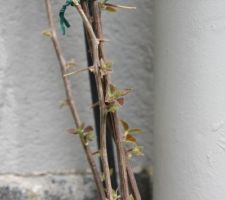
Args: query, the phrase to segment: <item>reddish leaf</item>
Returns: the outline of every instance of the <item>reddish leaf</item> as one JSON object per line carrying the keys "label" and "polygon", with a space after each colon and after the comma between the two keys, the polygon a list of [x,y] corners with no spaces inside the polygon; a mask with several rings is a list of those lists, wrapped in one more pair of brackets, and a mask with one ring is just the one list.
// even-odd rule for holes
{"label": "reddish leaf", "polygon": [[124,98],[121,98],[117,99],[117,101],[122,107],[124,104]]}
{"label": "reddish leaf", "polygon": [[118,92],[120,96],[125,96],[131,92],[131,89],[126,88],[126,89],[119,90],[119,92]]}
{"label": "reddish leaf", "polygon": [[67,129],[67,132],[71,134],[75,134],[75,129],[73,128],[69,128],[71,129]]}
{"label": "reddish leaf", "polygon": [[93,130],[94,129],[90,126],[86,126],[88,127],[84,128],[84,132],[87,133],[88,132],[92,132]]}
{"label": "reddish leaf", "polygon": [[128,142],[136,143],[136,138],[133,136],[129,134],[127,134],[126,139],[127,143]]}

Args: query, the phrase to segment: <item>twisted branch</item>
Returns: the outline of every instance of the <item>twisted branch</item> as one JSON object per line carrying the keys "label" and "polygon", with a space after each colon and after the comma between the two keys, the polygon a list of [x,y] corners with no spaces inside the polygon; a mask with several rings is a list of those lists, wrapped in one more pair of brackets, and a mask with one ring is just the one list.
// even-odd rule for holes
{"label": "twisted branch", "polygon": [[73,2],[75,6],[83,21],[85,27],[91,39],[92,51],[93,55],[93,66],[95,70],[94,71],[96,82],[98,93],[99,98],[100,114],[100,143],[101,157],[105,178],[106,190],[107,196],[109,200],[113,200],[113,195],[111,183],[109,166],[107,157],[106,138],[106,124],[107,112],[103,90],[103,86],[101,80],[101,76],[99,68],[100,64],[99,59],[99,48],[98,50],[99,44],[99,40],[96,36],[90,23],[81,6],[78,2],[77,0],[73,0]]}
{"label": "twisted branch", "polygon": [[[59,42],[56,32],[56,31],[53,18],[52,9],[51,5],[50,0],[45,0],[46,7],[48,18],[49,24],[51,31],[51,39],[60,65],[61,73],[62,76],[65,89],[66,96],[68,101],[70,110],[76,127],[78,128],[82,125],[79,114],[72,92],[71,83],[68,77],[63,75],[66,73],[66,62],[63,55]],[[101,200],[105,200],[106,199],[104,189],[98,171],[96,164],[93,158],[92,153],[89,147],[90,146],[85,145],[82,139],[81,138],[81,142],[85,153],[89,164],[91,168],[97,188],[98,193]]]}

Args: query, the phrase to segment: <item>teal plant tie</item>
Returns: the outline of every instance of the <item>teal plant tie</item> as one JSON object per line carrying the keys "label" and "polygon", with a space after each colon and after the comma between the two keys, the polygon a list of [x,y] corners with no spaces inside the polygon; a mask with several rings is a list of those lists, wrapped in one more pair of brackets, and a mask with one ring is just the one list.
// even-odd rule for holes
{"label": "teal plant tie", "polygon": [[68,21],[65,17],[65,12],[68,6],[74,6],[74,4],[72,0],[66,0],[66,3],[64,4],[63,5],[61,9],[60,8],[59,16],[60,28],[63,35],[65,35],[66,26],[68,28],[70,27],[70,23]]}

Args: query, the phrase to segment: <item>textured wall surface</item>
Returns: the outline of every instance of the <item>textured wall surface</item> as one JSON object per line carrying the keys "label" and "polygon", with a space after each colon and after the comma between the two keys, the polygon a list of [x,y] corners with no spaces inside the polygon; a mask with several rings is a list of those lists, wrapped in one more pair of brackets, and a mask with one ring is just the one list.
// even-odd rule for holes
{"label": "textured wall surface", "polygon": [[[41,32],[48,28],[43,0],[34,1],[8,0],[0,10],[0,137],[0,158],[1,162],[0,173],[17,173],[21,172],[71,170],[84,171],[87,165],[78,139],[66,133],[65,129],[74,127],[67,108],[59,109],[57,103],[65,98],[58,64],[50,40],[42,36]],[[146,156],[138,160],[139,165],[146,166],[151,163],[152,131],[152,65],[151,60],[152,54],[151,31],[152,3],[148,0],[139,1],[129,0],[118,3],[138,6],[136,11],[121,11],[116,14],[104,13],[104,30],[106,38],[112,41],[106,44],[107,54],[114,64],[113,78],[119,87],[134,87],[134,92],[127,101],[126,107],[121,110],[121,116],[133,126],[143,128],[144,135],[140,136],[140,141],[145,147]],[[80,67],[86,66],[86,61],[82,25],[77,14],[70,8],[67,15],[72,26],[67,32],[66,36],[60,36],[66,59],[74,58]],[[93,124],[90,98],[88,76],[84,73],[73,78],[74,88],[82,118],[88,123]],[[63,0],[54,1],[54,9],[56,17]]]}
{"label": "textured wall surface", "polygon": [[225,200],[225,170],[225,83],[225,58],[224,54],[225,44],[225,17],[224,13],[225,5],[225,0],[194,0],[190,1],[182,0],[162,0],[156,2],[155,8],[156,24],[155,29],[156,33],[155,68],[155,99],[154,159],[155,170],[154,187],[155,192],[154,195],[155,200]]}
{"label": "textured wall surface", "polygon": [[27,176],[25,177],[9,175],[0,178],[0,199],[3,200],[89,200],[97,198],[97,193],[90,174],[85,176],[81,175],[67,174],[62,175],[48,174],[47,175],[43,175]]}
{"label": "textured wall surface", "polygon": [[[98,199],[96,188],[91,174],[79,174],[69,172],[65,173],[29,174],[24,175],[26,176],[16,175],[8,175],[0,176],[0,199],[3,200],[94,200]],[[150,200],[152,195],[151,181],[146,171],[143,171],[136,175],[138,184],[140,188],[140,192],[143,200]]]}

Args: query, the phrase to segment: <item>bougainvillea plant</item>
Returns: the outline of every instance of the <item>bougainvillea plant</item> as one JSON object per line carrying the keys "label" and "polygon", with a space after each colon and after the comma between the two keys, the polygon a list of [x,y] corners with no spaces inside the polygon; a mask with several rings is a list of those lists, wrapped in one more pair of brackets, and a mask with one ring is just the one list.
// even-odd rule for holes
{"label": "bougainvillea plant", "polygon": [[[124,105],[124,98],[132,91],[129,89],[119,89],[111,80],[112,64],[105,56],[103,45],[105,41],[102,30],[101,15],[102,10],[111,12],[115,12],[119,9],[136,9],[133,7],[112,4],[105,0],[100,1],[96,0],[66,0],[59,12],[59,21],[62,34],[66,35],[66,28],[70,28],[70,24],[65,15],[65,11],[70,7],[79,13],[80,17],[83,22],[92,60],[92,65],[85,68],[81,68],[75,71],[73,67],[74,61],[66,61],[62,52],[60,44],[57,36],[53,14],[50,0],[45,0],[50,30],[45,30],[42,34],[51,38],[60,66],[62,77],[65,89],[66,99],[60,103],[60,107],[68,106],[71,112],[74,123],[74,127],[67,130],[70,134],[73,134],[79,137],[92,172],[100,200],[140,200],[141,198],[134,175],[129,160],[134,156],[143,156],[143,147],[137,144],[136,135],[142,131],[138,128],[130,128],[127,122],[119,118],[118,113],[118,109]],[[81,119],[72,90],[72,86],[70,77],[86,71],[94,75],[97,90],[98,102],[94,103],[93,107],[99,107],[100,115],[99,123],[100,131],[100,147],[96,150],[92,150],[90,144],[94,139],[94,130],[92,126],[86,124]],[[118,176],[118,188],[112,188],[111,175],[116,172],[109,167],[108,158],[108,151],[106,139],[107,127],[111,129],[113,139],[116,147]],[[99,155],[102,171],[96,163]]]}

